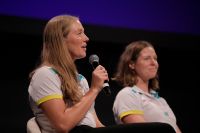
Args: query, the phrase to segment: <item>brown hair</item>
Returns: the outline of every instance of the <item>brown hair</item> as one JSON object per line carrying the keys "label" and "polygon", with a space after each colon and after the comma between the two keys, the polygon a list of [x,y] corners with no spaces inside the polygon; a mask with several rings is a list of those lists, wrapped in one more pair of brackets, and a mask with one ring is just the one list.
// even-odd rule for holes
{"label": "brown hair", "polygon": [[[117,67],[117,71],[112,79],[113,80],[117,81],[119,83],[123,86],[132,86],[136,84],[137,82],[137,75],[135,71],[131,69],[130,69],[129,65],[132,61],[134,64],[137,60],[141,51],[145,48],[147,47],[151,47],[153,48],[152,44],[146,41],[136,41],[131,43],[127,46],[126,46],[125,50],[120,57],[120,59]],[[158,73],[155,78],[151,79],[150,78],[149,87],[150,88],[155,90],[159,88],[158,77]]]}

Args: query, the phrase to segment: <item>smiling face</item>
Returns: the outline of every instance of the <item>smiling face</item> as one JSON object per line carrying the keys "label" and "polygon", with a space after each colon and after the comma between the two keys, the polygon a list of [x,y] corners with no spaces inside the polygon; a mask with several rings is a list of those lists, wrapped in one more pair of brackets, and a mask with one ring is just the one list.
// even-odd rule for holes
{"label": "smiling face", "polygon": [[135,63],[133,64],[132,64],[138,76],[138,78],[142,79],[143,81],[147,81],[155,77],[156,76],[159,65],[158,65],[156,52],[155,51],[152,47],[147,47],[143,49],[140,53]]}
{"label": "smiling face", "polygon": [[71,24],[69,33],[66,38],[66,44],[68,48],[70,54],[73,60],[80,59],[80,58],[84,58],[86,55],[86,49],[87,43],[89,40],[89,38],[85,35],[83,26],[82,25],[80,21],[78,20],[75,21]]}

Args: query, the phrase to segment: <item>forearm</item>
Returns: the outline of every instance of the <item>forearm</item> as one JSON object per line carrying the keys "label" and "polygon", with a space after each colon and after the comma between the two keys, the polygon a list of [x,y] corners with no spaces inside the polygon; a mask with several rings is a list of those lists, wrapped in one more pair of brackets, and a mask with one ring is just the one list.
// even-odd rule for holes
{"label": "forearm", "polygon": [[95,100],[96,97],[98,93],[99,92],[91,89],[81,98],[80,102],[79,102],[69,108],[63,100],[64,99],[55,99],[47,101],[41,104],[40,106],[46,115],[49,119],[56,130],[56,131],[60,133],[65,132],[65,133],[68,132],[80,122],[84,117],[87,112],[88,111]]}
{"label": "forearm", "polygon": [[144,115],[128,115],[122,118],[122,120],[123,123],[135,123],[142,122],[146,122],[143,116]]}
{"label": "forearm", "polygon": [[94,110],[93,114],[96,122],[96,127],[105,127],[101,122],[98,117],[95,110]]}
{"label": "forearm", "polygon": [[67,123],[70,129],[71,128],[72,128],[78,124],[84,117],[88,111],[95,100],[97,95],[98,95],[98,92],[92,89],[89,89],[91,90],[87,92],[86,95],[84,95],[80,101],[80,102],[77,103],[71,107],[65,109],[64,114],[65,117],[63,117],[64,122],[62,123]]}
{"label": "forearm", "polygon": [[182,133],[179,127],[177,125],[176,133]]}

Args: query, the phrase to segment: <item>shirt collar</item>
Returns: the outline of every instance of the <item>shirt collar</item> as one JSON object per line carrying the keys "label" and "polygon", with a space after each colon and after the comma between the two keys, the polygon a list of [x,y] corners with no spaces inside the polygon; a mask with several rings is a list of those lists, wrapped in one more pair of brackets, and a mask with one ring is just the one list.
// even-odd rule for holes
{"label": "shirt collar", "polygon": [[156,92],[156,91],[151,89],[150,92],[151,93],[147,93],[145,92],[141,89],[135,85],[132,87],[132,91],[136,93],[142,94],[150,97],[159,98],[158,92]]}

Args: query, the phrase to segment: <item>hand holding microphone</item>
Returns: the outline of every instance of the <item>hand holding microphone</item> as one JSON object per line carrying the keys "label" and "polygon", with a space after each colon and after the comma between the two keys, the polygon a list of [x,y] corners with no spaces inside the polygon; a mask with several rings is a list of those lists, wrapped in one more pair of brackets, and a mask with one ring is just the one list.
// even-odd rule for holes
{"label": "hand holding microphone", "polygon": [[[101,67],[99,69],[102,71],[104,71],[104,73],[107,73],[105,69],[101,66],[99,66],[99,57],[96,55],[92,55],[89,57],[89,61],[93,68],[94,69],[96,69],[96,67]],[[103,85],[103,89],[106,95],[110,95],[111,93],[109,85],[108,80],[105,80]],[[99,73],[102,74],[102,73],[103,72]]]}

